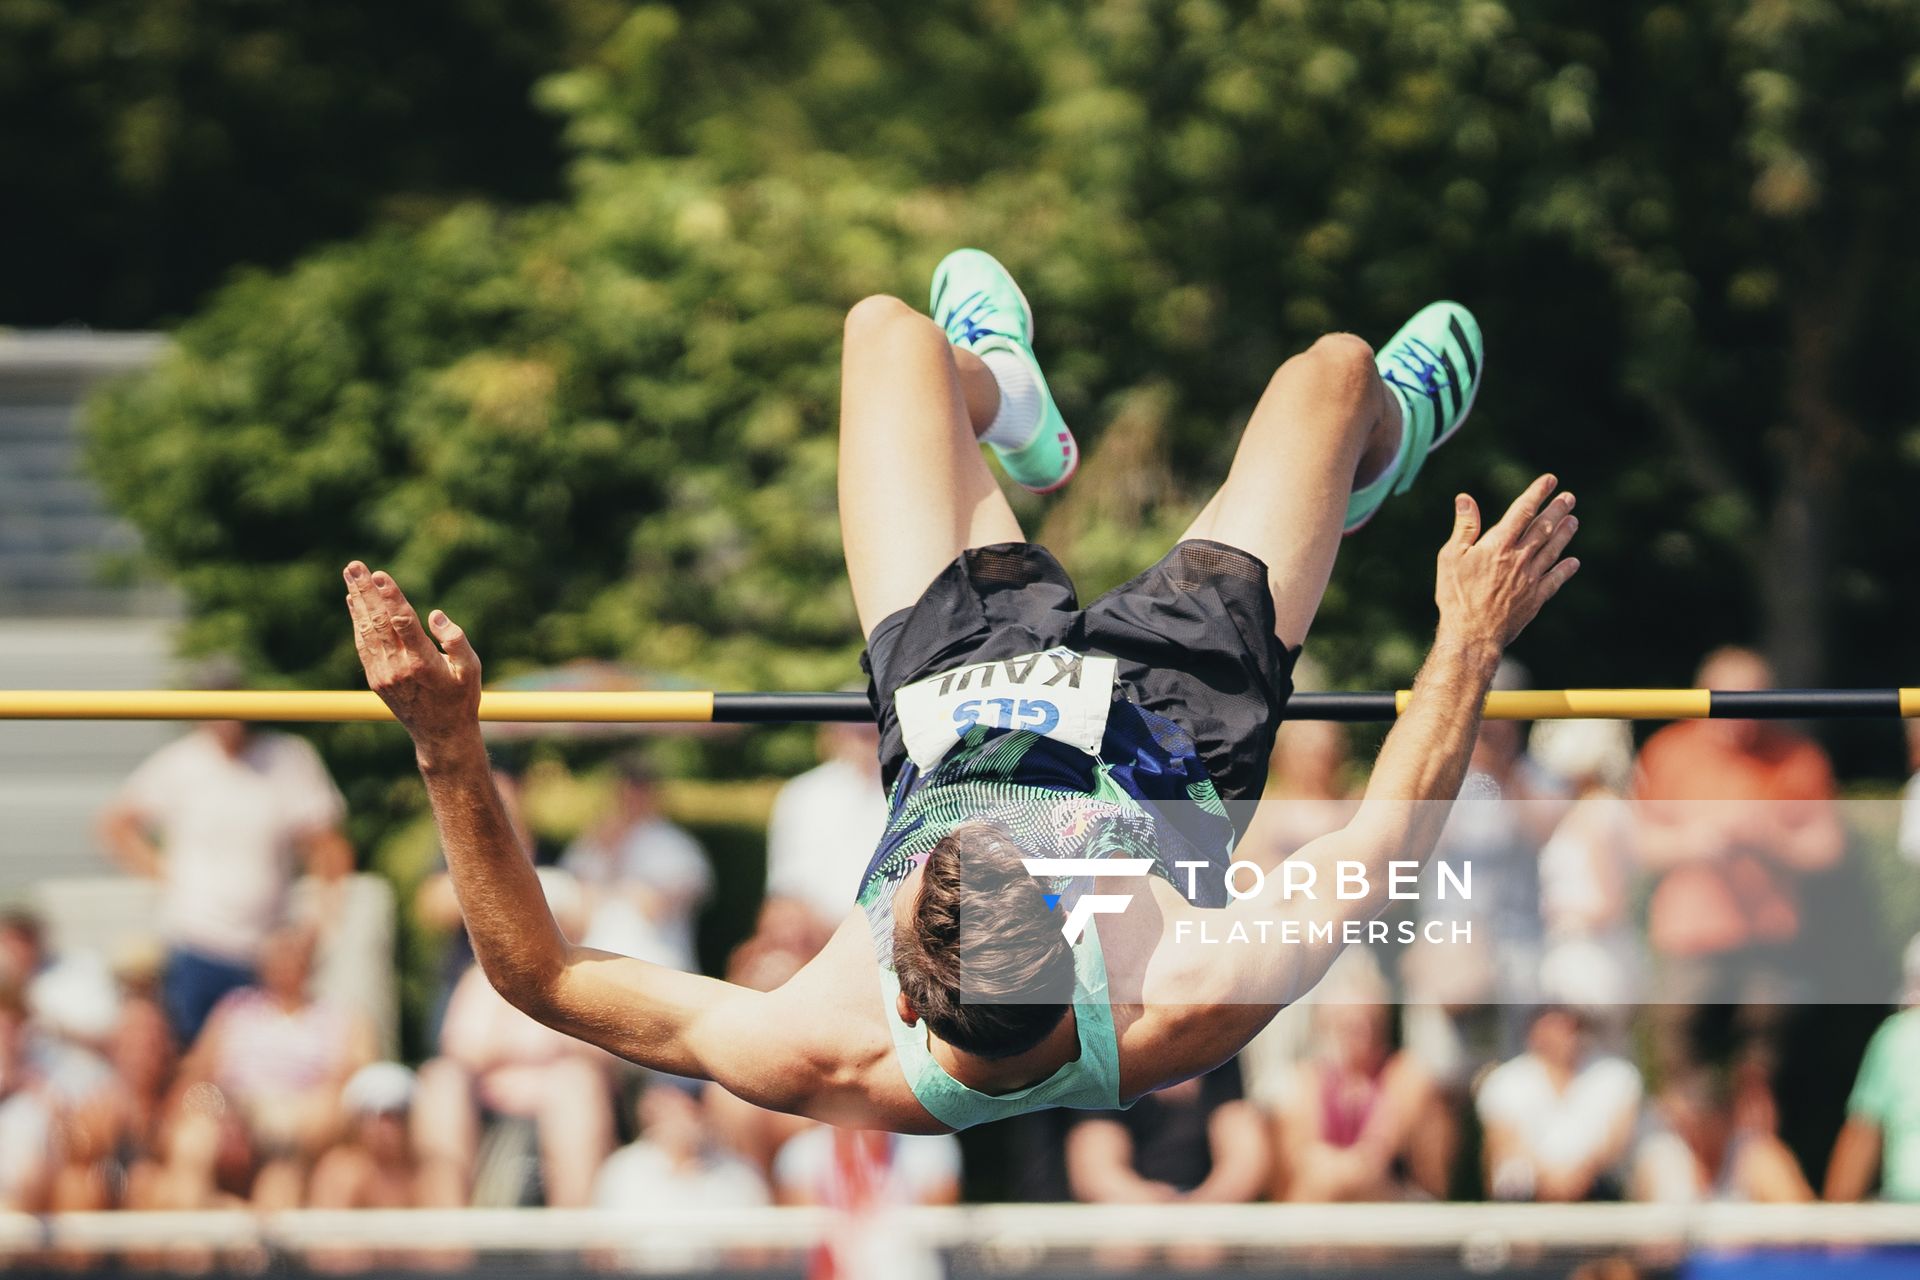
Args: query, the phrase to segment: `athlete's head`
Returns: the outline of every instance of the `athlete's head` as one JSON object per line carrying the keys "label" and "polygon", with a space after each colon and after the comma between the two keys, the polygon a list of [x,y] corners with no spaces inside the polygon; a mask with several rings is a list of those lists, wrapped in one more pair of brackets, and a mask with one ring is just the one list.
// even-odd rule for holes
{"label": "athlete's head", "polygon": [[1022,851],[995,827],[973,823],[955,830],[932,849],[923,867],[917,894],[900,914],[894,932],[894,962],[908,1017],[924,1021],[933,1033],[955,1049],[989,1059],[1004,1059],[1033,1049],[1060,1024],[1072,999],[1075,964],[1057,914],[1049,910],[1039,888],[1021,862]]}

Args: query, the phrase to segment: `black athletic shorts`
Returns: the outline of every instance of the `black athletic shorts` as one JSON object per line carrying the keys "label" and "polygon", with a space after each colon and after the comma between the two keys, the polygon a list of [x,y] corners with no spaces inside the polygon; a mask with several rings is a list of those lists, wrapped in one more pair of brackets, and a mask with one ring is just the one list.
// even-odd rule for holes
{"label": "black athletic shorts", "polygon": [[1120,687],[1130,701],[1181,726],[1192,737],[1222,801],[1256,801],[1264,788],[1274,737],[1290,692],[1296,651],[1275,636],[1275,611],[1264,562],[1241,549],[1206,540],[1187,540],[1142,574],[1081,608],[1073,583],[1054,556],[1038,544],[1006,543],[968,550],[943,569],[913,606],[890,615],[876,626],[861,661],[879,729],[883,777],[889,790],[907,756],[893,701],[897,688],[967,663],[1018,656],[1057,647],[1117,658]]}

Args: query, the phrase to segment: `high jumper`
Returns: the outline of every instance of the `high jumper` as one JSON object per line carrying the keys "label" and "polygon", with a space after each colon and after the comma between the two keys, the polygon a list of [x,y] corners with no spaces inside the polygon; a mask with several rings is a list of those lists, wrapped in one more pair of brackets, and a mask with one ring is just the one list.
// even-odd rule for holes
{"label": "high jumper", "polygon": [[[862,300],[846,316],[839,457],[841,528],[890,799],[890,820],[851,909],[823,950],[783,986],[765,993],[571,944],[556,926],[492,782],[478,719],[481,663],[462,629],[436,609],[423,624],[395,581],[355,560],[344,575],[367,681],[411,734],[476,956],[500,993],[538,1020],[655,1070],[714,1081],[751,1103],[854,1127],[937,1133],[1049,1106],[1110,1109],[1221,1064],[1327,970],[1351,921],[1369,920],[1387,904],[1389,863],[1425,862],[1460,786],[1500,654],[1579,566],[1563,555],[1577,527],[1573,496],[1542,475],[1489,527],[1464,493],[1436,565],[1436,637],[1351,822],[1288,860],[1330,885],[1339,867],[1360,868],[1361,896],[1286,892],[1294,876],[1232,901],[1219,887],[1239,826],[1231,810],[1258,800],[1298,654],[1325,592],[1341,540],[1412,483],[1430,452],[1466,420],[1485,369],[1480,329],[1463,306],[1437,302],[1418,313],[1378,354],[1354,335],[1328,334],[1278,368],[1247,425],[1225,482],[1161,562],[1084,607],[1059,562],[1026,538],[977,445],[992,447],[1014,482],[1047,493],[1069,480],[1079,457],[1032,350],[1033,316],[1013,278],[985,252],[957,250],[935,271],[930,318],[891,296]],[[1237,921],[1292,945],[1194,947],[1176,939]]]}

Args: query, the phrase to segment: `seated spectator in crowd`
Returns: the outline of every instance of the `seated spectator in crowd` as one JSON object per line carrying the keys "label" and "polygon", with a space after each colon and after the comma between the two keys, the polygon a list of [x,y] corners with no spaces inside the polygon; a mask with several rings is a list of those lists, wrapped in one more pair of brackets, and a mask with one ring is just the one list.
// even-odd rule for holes
{"label": "seated spectator in crowd", "polygon": [[1529,745],[1534,759],[1569,791],[1573,799],[1539,853],[1539,874],[1545,942],[1541,979],[1543,988],[1591,1009],[1604,1005],[1618,1008],[1631,1004],[1639,990],[1643,965],[1632,917],[1633,827],[1623,792],[1634,760],[1631,727],[1624,721],[1570,720],[1537,723]]}
{"label": "seated spectator in crowd", "polygon": [[[327,882],[336,882],[353,870],[353,852],[340,831],[345,804],[316,751],[302,738],[260,730],[239,721],[208,722],[156,752],[133,772],[102,816],[99,837],[112,855],[133,872],[161,883],[160,927],[169,950],[164,1000],[179,1043],[193,1042],[212,1008],[226,993],[251,983],[264,939],[284,920],[289,891],[298,867]],[[238,669],[225,663],[196,682],[202,689],[239,687]]]}
{"label": "seated spectator in crowd", "polygon": [[[792,1136],[810,1127],[813,1122],[799,1116],[759,1107],[712,1083],[704,1088],[704,1113],[724,1146],[745,1158],[765,1179],[772,1180],[775,1156]],[[813,954],[797,948],[801,941],[761,930],[733,950],[724,976],[730,982],[761,992],[776,989],[794,976]]]}
{"label": "seated spectator in crowd", "polygon": [[48,1154],[51,1131],[50,1111],[31,1085],[27,1061],[28,1013],[22,987],[0,974],[0,1212],[35,1212],[43,1205],[50,1172]]}
{"label": "seated spectator in crowd", "polygon": [[125,1118],[123,1141],[127,1160],[139,1159],[156,1149],[161,1121],[180,1059],[161,1000],[159,984],[164,958],[155,951],[136,947],[121,957],[116,969],[121,988],[120,1016],[107,1052],[120,1085]]}
{"label": "seated spectator in crowd", "polygon": [[765,896],[757,932],[813,953],[842,921],[859,888],[860,877],[879,842],[888,813],[880,776],[877,729],[870,724],[832,723],[821,725],[817,739],[820,764],[784,783],[775,799],[768,824]]}
{"label": "seated spectator in crowd", "polygon": [[892,1211],[916,1205],[949,1205],[959,1200],[962,1150],[952,1135],[902,1135],[873,1131],[841,1129],[814,1124],[788,1141],[777,1155],[774,1178],[778,1200],[782,1205],[823,1206],[840,1211],[835,1228],[815,1250],[808,1273],[815,1276],[931,1278],[943,1274],[936,1255],[912,1233],[894,1229]]}
{"label": "seated spectator in crowd", "polygon": [[251,1199],[262,1208],[296,1208],[305,1200],[306,1176],[313,1163],[342,1133],[341,1089],[351,1076],[374,1058],[375,1033],[368,1019],[315,999],[311,987],[317,939],[313,928],[290,924],[277,929],[265,939],[259,962],[259,984],[232,991],[219,1002],[181,1066],[185,1083],[211,1082],[244,1123],[257,1166]]}
{"label": "seated spectator in crowd", "polygon": [[[1486,1068],[1520,1052],[1526,1043],[1529,1010],[1541,1001],[1540,974],[1546,939],[1541,911],[1539,852],[1565,811],[1566,795],[1560,783],[1527,753],[1526,726],[1518,721],[1486,721],[1481,725],[1460,794],[1430,864],[1423,873],[1418,911],[1423,934],[1401,952],[1400,970],[1407,1011],[1403,1025],[1403,1044],[1450,1099],[1447,1116],[1464,1106],[1471,1082]],[[1501,692],[1528,687],[1531,681],[1524,668],[1510,659],[1501,661],[1492,688]],[[1472,880],[1471,894],[1442,894],[1438,884],[1438,861]],[[1447,931],[1431,938],[1424,927],[1442,925]],[[1453,927],[1470,929],[1470,938],[1455,937]]]}
{"label": "seated spectator in crowd", "polygon": [[812,1123],[781,1146],[775,1161],[773,1182],[779,1204],[848,1207],[856,1197],[865,1197],[866,1207],[955,1204],[961,1196],[962,1154],[958,1140],[951,1135],[903,1135],[843,1129]]}
{"label": "seated spectator in crowd", "polygon": [[[1777,1037],[1780,1005],[1792,1001],[1800,988],[1784,951],[1800,933],[1800,879],[1835,866],[1845,852],[1845,835],[1835,803],[1835,785],[1828,757],[1813,741],[1771,721],[1704,720],[1680,721],[1658,730],[1641,749],[1631,789],[1636,823],[1635,846],[1643,868],[1658,878],[1648,905],[1649,939],[1657,960],[1660,1004],[1655,1007],[1655,1053],[1663,1074],[1679,1075],[1698,1062],[1731,1058],[1734,1045],[1720,1042],[1729,1028],[1709,1026],[1702,1005],[1715,1010],[1710,1020],[1740,1023],[1745,1036],[1767,1042]],[[1774,683],[1768,663],[1750,650],[1726,647],[1707,657],[1695,683],[1714,690],[1765,689]]]}
{"label": "seated spectator in crowd", "polygon": [[1619,1198],[1623,1190],[1623,1165],[1639,1119],[1642,1085],[1637,1070],[1623,1058],[1592,1052],[1584,1014],[1569,1007],[1549,1006],[1534,1014],[1527,1051],[1489,1073],[1478,1088],[1477,1109],[1483,1126],[1487,1184],[1494,1199],[1570,1202]]}
{"label": "seated spectator in crowd", "polygon": [[1067,1150],[1068,1182],[1076,1200],[1097,1203],[1160,1203],[1176,1201],[1243,1203],[1261,1199],[1269,1183],[1272,1152],[1265,1125],[1255,1107],[1244,1100],[1238,1062],[1231,1061],[1208,1073],[1141,1098],[1127,1111],[1078,1117],[1069,1132]]}
{"label": "seated spectator in crowd", "polygon": [[416,1079],[414,1073],[399,1062],[381,1061],[363,1066],[348,1080],[341,1093],[341,1108],[348,1120],[345,1138],[326,1152],[316,1164],[309,1188],[308,1205],[318,1208],[381,1208],[458,1207],[432,1205],[432,1188],[415,1153],[410,1130]]}
{"label": "seated spectator in crowd", "polygon": [[1357,796],[1348,772],[1350,765],[1346,725],[1331,721],[1288,721],[1278,729],[1268,783],[1245,836],[1236,847],[1235,857],[1256,862],[1269,870],[1312,840],[1346,826],[1358,808]]}
{"label": "seated spectator in crowd", "polygon": [[655,1076],[640,1091],[636,1106],[638,1138],[607,1157],[593,1183],[592,1205],[599,1209],[633,1211],[757,1207],[769,1203],[768,1188],[761,1172],[722,1144],[707,1115],[697,1082]]}
{"label": "seated spectator in crowd", "polygon": [[230,1114],[224,1095],[211,1083],[201,1082],[177,1090],[162,1117],[155,1156],[133,1166],[128,1175],[127,1207],[138,1210],[185,1211],[244,1207],[244,1199],[232,1191],[230,1174],[235,1162],[229,1148]]}
{"label": "seated spectator in crowd", "polygon": [[[1289,721],[1279,728],[1268,783],[1244,838],[1236,846],[1234,857],[1255,862],[1270,871],[1308,842],[1345,826],[1358,808],[1347,774],[1349,763],[1346,726],[1330,721]],[[1247,1098],[1271,1115],[1284,1109],[1300,1066],[1309,1053],[1314,1003],[1346,974],[1364,967],[1366,981],[1383,984],[1374,954],[1363,945],[1344,950],[1315,994],[1282,1009],[1238,1055]],[[1284,1163],[1275,1161],[1276,1175],[1284,1173]]]}
{"label": "seated spectator in crowd", "polygon": [[1752,1081],[1753,1087],[1732,1088],[1724,1074],[1697,1067],[1686,1077],[1663,1087],[1651,1110],[1651,1131],[1639,1142],[1633,1161],[1631,1195],[1636,1200],[1673,1204],[1713,1202],[1787,1203],[1813,1200],[1813,1191],[1793,1154],[1779,1138],[1770,1089],[1761,1075]]}
{"label": "seated spectator in crowd", "polygon": [[681,970],[698,971],[694,920],[713,887],[712,871],[703,849],[689,834],[663,816],[657,774],[644,757],[628,756],[617,763],[613,809],[596,827],[573,842],[558,862],[586,890],[586,945],[631,956]]}
{"label": "seated spectator in crowd", "polygon": [[1920,936],[1907,946],[1904,959],[1903,1009],[1881,1025],[1868,1045],[1847,1104],[1847,1117],[1830,1158],[1823,1194],[1830,1201],[1859,1201],[1870,1195],[1878,1174],[1879,1196],[1884,1200],[1920,1204]]}
{"label": "seated spectator in crowd", "polygon": [[[724,1146],[711,1123],[696,1082],[663,1075],[651,1075],[636,1101],[638,1138],[609,1156],[593,1182],[592,1205],[601,1210],[658,1212],[761,1208],[771,1201],[763,1172]],[[642,1258],[609,1260],[630,1270],[674,1269],[691,1273],[714,1270],[733,1252],[655,1234]],[[750,1268],[765,1261],[749,1253],[739,1259]]]}
{"label": "seated spectator in crowd", "polygon": [[[152,1156],[136,1162],[128,1171],[125,1206],[133,1211],[186,1212],[244,1209],[247,1202],[235,1187],[244,1188],[249,1163],[241,1131],[219,1088],[203,1082],[176,1090],[160,1121],[158,1145]],[[172,1248],[152,1256],[132,1255],[125,1260],[133,1269],[181,1275],[213,1271],[218,1256],[212,1250]],[[250,1259],[251,1267],[242,1262],[240,1270],[259,1270],[258,1259]]]}
{"label": "seated spectator in crowd", "polygon": [[43,924],[38,915],[30,909],[22,906],[12,906],[0,911],[0,984],[22,991],[40,971],[46,962]]}
{"label": "seated spectator in crowd", "polygon": [[[442,857],[436,870],[423,881],[414,893],[412,907],[415,921],[429,933],[447,935],[447,942],[440,954],[435,992],[428,1016],[427,1042],[437,1044],[447,1004],[458,981],[476,961],[452,881]],[[535,858],[536,842],[526,817],[523,777],[520,773],[496,761],[492,776],[508,820],[530,860]]]}
{"label": "seated spectator in crowd", "polygon": [[1903,721],[1907,755],[1907,766],[1910,776],[1903,793],[1897,841],[1899,850],[1908,862],[1920,865],[1920,718],[1910,718]]}
{"label": "seated spectator in crowd", "polygon": [[1383,1004],[1336,1000],[1312,1005],[1315,1056],[1299,1068],[1277,1123],[1282,1174],[1276,1185],[1280,1198],[1303,1202],[1386,1201],[1404,1199],[1417,1192],[1444,1198],[1452,1150],[1451,1133],[1436,1128],[1441,1096],[1424,1069],[1405,1052],[1392,1049],[1390,1008]]}
{"label": "seated spectator in crowd", "polygon": [[51,1169],[47,1208],[54,1212],[99,1210],[113,1207],[117,1199],[118,1156],[124,1124],[123,1094],[109,1055],[121,1012],[120,994],[105,963],[89,953],[72,954],[43,969],[27,991],[35,1034],[28,1050],[52,1116]]}
{"label": "seated spectator in crowd", "polygon": [[[529,1120],[535,1125],[546,1204],[556,1207],[584,1207],[590,1203],[593,1174],[613,1147],[614,1125],[609,1073],[611,1058],[583,1042],[542,1025],[506,1002],[476,965],[457,984],[443,1022],[438,1056],[420,1068],[413,1118],[416,1147],[429,1178],[431,1204],[467,1204],[472,1194],[484,1125],[499,1118]],[[585,905],[578,885],[564,872],[542,868],[541,880],[557,922],[569,938],[579,939],[584,925]]]}

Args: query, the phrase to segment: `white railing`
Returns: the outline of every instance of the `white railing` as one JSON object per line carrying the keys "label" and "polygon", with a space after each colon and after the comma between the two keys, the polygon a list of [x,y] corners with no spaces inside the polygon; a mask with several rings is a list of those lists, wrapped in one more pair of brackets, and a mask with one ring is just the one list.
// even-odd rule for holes
{"label": "white railing", "polygon": [[[1920,1205],[1596,1205],[1395,1204],[1339,1205],[1157,1206],[1000,1205],[902,1210],[889,1219],[888,1228],[936,1248],[962,1247],[1018,1253],[1103,1246],[1195,1244],[1261,1250],[1298,1248],[1455,1249],[1478,1254],[1528,1248],[1595,1249],[1661,1246],[1698,1247],[1920,1244]],[[830,1212],[812,1209],[677,1211],[667,1214],[528,1209],[514,1210],[145,1213],[123,1212],[50,1215],[0,1214],[0,1258],[49,1250],[158,1252],[258,1248],[291,1251],[344,1247],[388,1251],[448,1249],[511,1252],[614,1250],[639,1261],[653,1251],[682,1256],[690,1248],[804,1248],[825,1239],[842,1221]]]}

